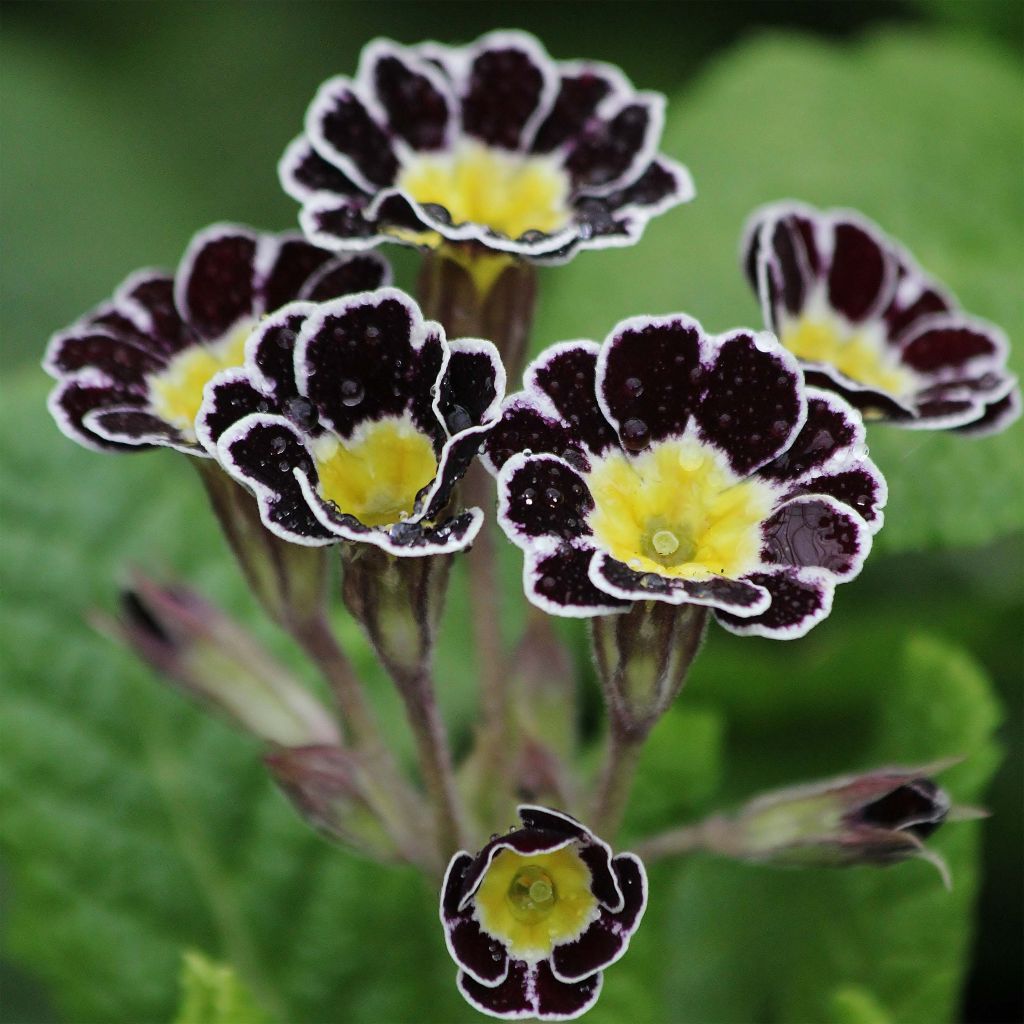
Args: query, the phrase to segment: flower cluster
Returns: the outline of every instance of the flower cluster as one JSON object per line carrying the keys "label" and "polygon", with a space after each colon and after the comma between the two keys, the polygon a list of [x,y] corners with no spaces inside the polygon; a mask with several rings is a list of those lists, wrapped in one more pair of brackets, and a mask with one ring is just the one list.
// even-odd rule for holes
{"label": "flower cluster", "polygon": [[[982,434],[1004,428],[1021,411],[1001,331],[960,311],[950,293],[861,215],[783,202],[755,212],[743,238],[743,266],[760,298],[768,329],[710,333],[686,313],[625,319],[602,342],[570,341],[548,347],[526,368],[523,390],[505,399],[506,379],[525,359],[539,264],[562,264],[581,250],[636,243],[650,218],[695,195],[687,169],[660,153],[664,98],[636,90],[616,67],[589,61],[554,62],[530,35],[497,31],[463,47],[374,41],[364,49],[356,76],[324,82],[278,168],[284,189],[301,203],[301,237],[218,223],[194,236],[176,273],[137,271],[106,302],[52,339],[43,365],[57,380],[49,406],[62,431],[89,448],[123,452],[166,446],[191,455],[254,595],[321,672],[336,707],[329,711],[240,628],[188,590],[139,580],[110,630],[177,685],[267,745],[269,769],[307,822],[366,855],[444,875],[439,912],[462,994],[478,1010],[501,1018],[573,1019],[597,1001],[605,968],[623,956],[647,906],[647,877],[639,857],[612,849],[566,811],[520,805],[521,827],[490,839],[476,856],[459,849],[503,824],[519,796],[586,808],[600,832],[615,837],[645,738],[679,693],[701,644],[709,611],[731,633],[800,638],[830,613],[835,586],[858,575],[883,520],[887,484],[867,453],[864,419]],[[761,863],[885,863],[928,854],[922,842],[952,809],[948,796],[918,771],[888,770],[780,792],[640,844],[648,858],[702,848]],[[532,734],[527,717],[574,721],[571,685],[523,699],[532,670],[509,666],[489,597],[499,573],[483,516],[492,481],[472,463],[478,454],[497,484],[497,522],[523,553],[526,597],[550,615],[595,618],[590,635],[608,714],[602,765],[585,787],[572,785],[574,744]],[[465,765],[455,765],[435,691],[431,663],[453,556],[481,537],[468,562],[484,719]],[[329,554],[341,553],[341,599],[399,692],[415,742],[420,776],[412,782],[381,732],[361,680],[331,628]],[[390,266],[370,249],[386,241],[421,249],[420,304],[391,285]],[[548,652],[550,623],[536,615],[522,644]]]}
{"label": "flower cluster", "polygon": [[242,364],[246,340],[260,318],[292,300],[318,301],[378,287],[390,281],[390,267],[375,253],[337,257],[293,234],[264,234],[238,225],[216,224],[194,236],[174,276],[155,270],[141,270],[129,276],[109,300],[51,339],[43,367],[59,382],[50,395],[50,409],[62,431],[89,448],[122,452],[163,445],[205,457],[194,428],[206,383],[218,370]]}
{"label": "flower cluster", "polygon": [[318,545],[347,541],[368,542],[396,555],[437,554],[466,547],[480,529],[483,513],[476,508],[437,522],[489,428],[494,425],[504,390],[504,370],[491,343],[477,340],[447,341],[440,325],[424,321],[416,304],[396,289],[386,288],[324,303],[294,302],[263,320],[247,341],[245,366],[220,372],[210,383],[196,423],[196,432],[221,465],[256,495],[264,522],[273,533],[297,544]]}
{"label": "flower cluster", "polygon": [[789,201],[768,206],[754,213],[744,234],[743,263],[759,296],[767,324],[803,364],[809,382],[839,392],[867,415],[911,428],[932,429],[952,428],[977,435],[1005,429],[1020,413],[1020,391],[1006,367],[1007,341],[998,327],[962,313],[950,291],[919,268],[911,255],[866,218],[851,211],[821,211]]}
{"label": "flower cluster", "polygon": [[526,552],[524,586],[532,602],[555,615],[590,616],[620,612],[639,600],[708,605],[730,631],[778,637],[799,637],[829,613],[834,585],[857,575],[881,521],[886,492],[884,480],[867,456],[862,421],[852,408],[833,394],[804,386],[796,361],[770,335],[738,330],[714,337],[688,316],[629,319],[615,327],[604,343],[574,342],[552,346],[527,369],[525,390],[507,400],[500,423],[486,444],[487,464],[498,476],[500,522],[508,537]]}
{"label": "flower cluster", "polygon": [[687,170],[657,152],[663,122],[664,97],[636,91],[617,68],[594,62],[554,62],[531,35],[498,31],[460,49],[430,43],[409,48],[381,39],[364,48],[356,78],[336,77],[323,84],[308,111],[304,131],[288,148],[280,164],[281,185],[303,205],[301,221],[309,239],[330,248],[363,248],[387,241],[430,247],[469,244],[539,262],[564,262],[580,249],[633,244],[651,217],[695,195]]}
{"label": "flower cluster", "polygon": [[442,888],[440,912],[449,952],[459,967],[458,984],[466,999],[484,1013],[509,1019],[534,1018],[554,1020],[574,1019],[592,1006],[600,994],[603,970],[623,956],[647,906],[647,879],[642,862],[629,852],[612,856],[610,848],[573,817],[553,809],[523,805],[518,810],[523,827],[491,840],[475,857],[463,851],[451,858]]}

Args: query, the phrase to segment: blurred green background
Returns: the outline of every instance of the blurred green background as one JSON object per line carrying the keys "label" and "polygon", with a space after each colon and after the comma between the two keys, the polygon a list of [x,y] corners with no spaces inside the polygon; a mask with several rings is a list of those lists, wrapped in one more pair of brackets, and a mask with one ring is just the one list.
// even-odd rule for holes
{"label": "blurred green background", "polygon": [[[234,1019],[265,1013],[287,1022],[475,1019],[456,995],[431,896],[414,876],[357,862],[312,836],[269,784],[252,745],[166,691],[82,621],[90,606],[109,606],[128,562],[183,576],[244,618],[285,657],[289,646],[263,627],[228,561],[184,459],[165,451],[124,459],[88,454],[62,438],[46,415],[39,359],[49,334],[101,299],[134,267],[174,264],[195,229],[224,218],[276,229],[294,223],[295,205],[279,191],[273,166],[322,78],[354,69],[360,47],[376,35],[461,42],[496,26],[536,31],[555,57],[591,56],[620,64],[637,84],[670,95],[664,150],[691,166],[699,198],[657,221],[633,250],[583,254],[567,268],[545,272],[535,343],[603,334],[623,315],[685,309],[716,330],[757,319],[757,308],[734,264],[740,226],[755,204],[786,196],[862,209],[902,240],[976,312],[1024,341],[1023,9],[1019,2],[936,0],[918,3],[298,3],[4,4],[0,55],[0,299],[4,597],[0,830],[4,899],[1,1019],[10,1022],[170,1021],[178,1012],[182,953],[191,949],[231,968],[248,992]],[[789,645],[713,634],[685,695],[654,734],[626,830],[634,836],[739,800],[763,788],[890,762],[969,755],[945,780],[956,797],[993,808],[990,822],[942,829],[933,843],[954,865],[955,891],[947,895],[923,863],[881,871],[776,873],[699,859],[661,867],[652,876],[652,908],[629,956],[610,971],[594,1020],[709,1022],[1020,1021],[1022,790],[1022,427],[1003,437],[976,442],[872,428],[871,450],[891,482],[887,524],[861,578],[839,591],[832,617],[804,640]],[[455,742],[466,744],[473,719],[473,675],[459,628],[467,600],[457,577],[439,667]],[[580,625],[568,624],[590,739],[601,719]],[[521,614],[516,553],[506,559],[510,633]],[[404,742],[393,697],[378,678],[374,692]],[[411,283],[415,256],[397,256],[400,282]],[[187,1002],[181,1020],[213,1022]]]}

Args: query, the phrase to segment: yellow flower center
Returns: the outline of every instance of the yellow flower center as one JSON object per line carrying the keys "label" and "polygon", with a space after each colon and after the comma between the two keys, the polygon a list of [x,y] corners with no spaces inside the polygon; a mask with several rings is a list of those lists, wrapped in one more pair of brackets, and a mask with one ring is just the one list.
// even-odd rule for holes
{"label": "yellow flower center", "polygon": [[799,358],[806,361],[829,364],[852,380],[899,397],[914,389],[914,377],[910,372],[900,366],[896,355],[881,336],[875,337],[871,332],[854,330],[827,314],[818,316],[811,314],[791,321],[783,326],[780,339],[783,345]]}
{"label": "yellow flower center", "polygon": [[220,341],[205,344],[198,343],[182,351],[172,359],[165,370],[149,378],[150,402],[154,413],[166,422],[178,428],[188,440],[195,441],[196,437],[194,429],[195,419],[203,400],[203,393],[206,383],[219,371],[243,365],[245,343],[254,326],[251,321],[244,321]]}
{"label": "yellow flower center", "polygon": [[573,846],[549,853],[523,856],[510,850],[502,850],[492,862],[475,896],[475,917],[485,932],[503,943],[512,958],[534,961],[548,957],[555,945],[575,940],[597,916],[598,904],[590,889],[591,873]]}
{"label": "yellow flower center", "polygon": [[327,433],[313,444],[321,496],[336,505],[340,512],[354,515],[366,526],[385,526],[401,521],[412,513],[417,493],[432,481],[437,471],[437,463],[432,443],[407,417],[391,417],[364,424],[347,441]]}
{"label": "yellow flower center", "polygon": [[492,149],[475,142],[465,142],[452,152],[417,156],[404,165],[396,184],[420,203],[438,204],[446,208],[455,224],[478,222],[515,240],[530,229],[552,233],[566,225],[570,215],[568,206],[569,178],[550,157],[527,157]]}
{"label": "yellow flower center", "polygon": [[701,581],[716,576],[738,578],[755,567],[759,560],[761,523],[772,508],[774,493],[768,485],[757,480],[739,480],[713,449],[693,439],[666,441],[633,458],[616,451],[597,461],[586,478],[596,506],[587,519],[597,541],[614,557],[638,571]]}

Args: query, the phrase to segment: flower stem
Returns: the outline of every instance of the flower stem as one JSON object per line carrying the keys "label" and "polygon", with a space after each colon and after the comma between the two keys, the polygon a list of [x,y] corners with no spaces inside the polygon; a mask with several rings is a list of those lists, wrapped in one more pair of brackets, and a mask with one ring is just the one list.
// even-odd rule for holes
{"label": "flower stem", "polygon": [[634,852],[647,864],[669,857],[704,851],[723,853],[732,853],[732,845],[727,840],[727,832],[725,820],[717,815],[697,823],[669,830],[643,840],[633,845]]}
{"label": "flower stem", "polygon": [[367,800],[384,823],[402,854],[410,862],[434,868],[433,858],[424,865],[424,845],[420,838],[421,812],[417,795],[402,774],[382,735],[375,716],[349,660],[323,616],[298,624],[292,632],[294,638],[318,668],[331,688],[345,728],[366,770],[363,779]]}
{"label": "flower stem", "polygon": [[593,813],[595,828],[612,839],[619,829],[643,746],[651,730],[681,690],[704,637],[708,609],[694,604],[672,605],[659,601],[636,602],[626,613],[592,619],[592,646],[609,716],[609,724],[602,767],[599,773]]}

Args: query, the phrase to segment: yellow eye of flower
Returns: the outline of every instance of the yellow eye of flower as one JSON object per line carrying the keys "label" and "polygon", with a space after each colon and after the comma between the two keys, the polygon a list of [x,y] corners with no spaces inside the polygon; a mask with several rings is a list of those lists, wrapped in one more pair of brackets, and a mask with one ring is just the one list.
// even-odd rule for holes
{"label": "yellow eye of flower", "polygon": [[366,526],[385,526],[401,521],[412,513],[417,493],[432,481],[437,471],[437,464],[431,440],[406,417],[391,417],[367,423],[345,441],[327,433],[313,444],[313,452],[319,477],[321,496],[335,504],[341,512],[354,515]]}
{"label": "yellow eye of flower", "polygon": [[596,506],[587,519],[596,539],[612,556],[639,571],[703,581],[713,576],[737,578],[757,566],[760,548],[760,524],[770,511],[774,495],[769,485],[757,480],[738,480],[715,450],[694,440],[664,442],[633,458],[617,451],[597,461],[586,478]]}
{"label": "yellow eye of flower", "polygon": [[194,345],[184,350],[172,359],[165,370],[149,378],[150,400],[154,413],[166,422],[178,428],[188,440],[195,441],[194,423],[202,402],[205,384],[219,371],[243,365],[245,343],[254,326],[251,321],[244,321],[227,336],[218,342]]}
{"label": "yellow eye of flower", "polygon": [[565,226],[571,217],[567,203],[570,182],[567,175],[548,157],[526,157],[497,151],[474,142],[465,142],[452,152],[435,155],[418,156],[408,162],[397,179],[397,185],[418,202],[442,205],[450,214],[454,224],[479,223],[514,239],[531,230],[553,232]]}
{"label": "yellow eye of flower", "polygon": [[512,958],[533,961],[549,956],[554,946],[577,938],[598,914],[598,904],[590,889],[591,873],[575,848],[571,846],[550,853],[521,855],[511,850],[502,850],[491,863],[474,899],[474,912],[478,922],[485,932],[503,943]]}
{"label": "yellow eye of flower", "polygon": [[913,392],[915,384],[913,374],[899,365],[896,354],[888,349],[882,337],[875,337],[867,332],[849,329],[833,318],[826,316],[805,315],[786,324],[782,328],[780,340],[795,356],[806,361],[829,364],[854,381],[873,387],[898,397]]}

